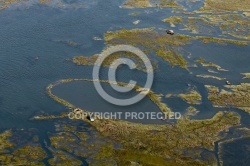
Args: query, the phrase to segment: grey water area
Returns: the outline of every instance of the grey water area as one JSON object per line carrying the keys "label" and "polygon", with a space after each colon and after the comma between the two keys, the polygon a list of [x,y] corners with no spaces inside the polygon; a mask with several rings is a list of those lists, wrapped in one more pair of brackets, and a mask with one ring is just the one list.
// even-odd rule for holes
{"label": "grey water area", "polygon": [[232,166],[235,165],[249,165],[250,163],[249,147],[250,143],[250,139],[248,138],[244,138],[225,144],[223,148],[223,156],[222,158],[224,162],[224,165]]}
{"label": "grey water area", "polygon": [[[107,102],[98,94],[92,82],[80,81],[73,81],[75,82],[66,83],[55,86],[52,90],[53,94],[65,100],[82,109],[90,112],[99,113],[105,118],[110,118],[116,119],[125,120],[132,122],[151,124],[163,124],[165,122],[155,116],[151,118],[151,115],[147,117],[145,112],[156,113],[161,113],[159,109],[149,98],[145,98],[141,101],[133,105],[127,106],[117,106]],[[131,91],[128,93],[122,95],[112,89],[109,85],[101,84],[106,92],[114,97],[119,96],[120,99],[126,99],[132,96],[137,95],[135,91]],[[137,116],[132,116],[134,112]],[[85,90],[88,89],[88,91]]]}
{"label": "grey water area", "polygon": [[[80,7],[73,7],[74,2],[80,5],[81,1],[61,1],[65,4],[62,8],[55,4],[45,5],[38,4],[33,1],[12,5],[9,9],[0,10],[0,125],[0,131],[11,128],[22,129],[26,130],[32,128],[36,129],[40,142],[48,157],[43,161],[48,166],[48,160],[53,156],[48,148],[50,144],[47,132],[55,133],[54,121],[30,121],[29,119],[35,115],[44,114],[58,114],[69,110],[46,95],[46,86],[61,79],[74,78],[92,78],[92,67],[77,66],[66,60],[78,55],[90,56],[101,52],[105,46],[104,42],[93,40],[93,36],[103,38],[103,34],[107,31],[114,31],[123,28],[138,28],[153,27],[167,29],[173,29],[161,20],[173,15],[170,9],[159,9],[155,8],[143,9],[125,9],[119,8],[123,1],[103,0],[88,0]],[[153,56],[158,62],[159,67],[156,71],[152,90],[158,94],[162,94],[162,100],[175,112],[185,113],[189,105],[178,98],[165,99],[164,95],[185,92],[189,84],[202,94],[202,104],[195,107],[201,112],[193,119],[209,119],[222,109],[213,108],[211,102],[207,100],[207,92],[204,85],[214,85],[221,88],[225,85],[225,81],[197,78],[195,74],[206,74],[213,75],[200,66],[196,68],[190,68],[191,73],[178,67],[172,67],[160,58]],[[190,58],[185,53],[184,58],[191,62],[196,58],[203,57],[206,61],[215,63],[230,71],[227,72],[219,71],[218,76],[224,77],[234,84],[238,84],[242,82],[249,82],[249,80],[242,80],[240,73],[249,72],[250,46],[238,46],[227,44],[206,44],[196,41],[189,45],[185,46],[184,50],[191,53]],[[91,111],[128,111],[143,112],[148,110],[159,113],[159,109],[148,97],[133,106],[125,107],[118,107],[108,103],[97,94],[91,82],[83,82],[79,81],[59,85],[53,88],[53,93],[84,109]],[[129,71],[125,66],[119,70],[118,81],[127,82],[131,79],[138,81],[139,85],[143,86],[146,75],[139,71]],[[224,145],[225,151],[239,152],[237,158],[249,156],[249,151],[245,148],[249,143],[248,139]],[[241,125],[249,128],[249,115],[241,110],[229,108],[242,116]],[[227,165],[233,164],[236,158],[226,152],[223,157]],[[168,122],[160,120],[145,120],[133,121],[138,123],[163,124]],[[106,84],[102,84],[105,89],[113,95],[119,95]],[[124,96],[119,96],[125,98],[137,94],[133,91]],[[140,12],[135,18],[129,15],[133,12]],[[133,25],[134,20],[142,20],[138,25]],[[192,34],[176,29],[176,33]],[[69,40],[75,42],[76,46],[68,45]],[[215,148],[215,154],[218,154],[218,141]],[[188,11],[192,9],[192,5],[185,4],[190,7]],[[194,8],[199,8],[200,1]],[[102,74],[104,80],[106,70]]]}

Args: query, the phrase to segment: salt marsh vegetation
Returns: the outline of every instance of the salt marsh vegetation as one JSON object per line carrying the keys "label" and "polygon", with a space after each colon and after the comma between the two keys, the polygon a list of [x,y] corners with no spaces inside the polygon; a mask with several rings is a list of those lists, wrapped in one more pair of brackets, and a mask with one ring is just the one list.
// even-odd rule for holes
{"label": "salt marsh vegetation", "polygon": [[[243,14],[239,12],[230,12],[218,14],[215,15],[211,13],[203,12],[199,12],[199,15],[191,16],[188,15],[172,16],[163,20],[164,22],[168,22],[173,28],[177,24],[182,27],[184,27],[184,28],[180,30],[184,30],[189,31],[194,34],[211,35],[217,35],[218,32],[222,35],[220,36],[226,36],[236,38],[243,41],[239,42],[233,41],[231,40],[230,44],[244,45],[248,45],[241,43],[245,40],[249,40],[250,38],[250,31],[249,33],[250,25],[250,20],[248,16],[249,12],[244,12]],[[225,41],[221,41],[221,40],[222,39],[217,39],[213,41],[220,43]],[[207,36],[207,42],[208,40],[209,36],[208,38]]]}
{"label": "salt marsh vegetation", "polygon": [[171,94],[166,96],[167,98],[170,97],[179,97],[186,102],[190,104],[201,104],[201,100],[202,98],[200,94],[196,91],[194,90],[190,90],[186,93],[182,94]]}
{"label": "salt marsh vegetation", "polygon": [[183,22],[183,17],[181,16],[171,16],[161,21],[170,23],[171,27],[175,27],[176,24],[182,24]]}
{"label": "salt marsh vegetation", "polygon": [[197,63],[199,63],[204,67],[211,67],[215,68],[219,71],[229,71],[225,69],[224,69],[220,66],[214,63],[205,61],[204,59],[200,58],[194,61]]}
{"label": "salt marsh vegetation", "polygon": [[[187,60],[183,57],[183,53],[177,50],[181,50],[183,46],[190,44],[192,41],[199,40],[205,43],[222,43],[240,45],[248,45],[248,41],[242,41],[230,39],[218,38],[206,36],[194,36],[196,37],[186,35],[178,34],[171,36],[167,34],[162,32],[158,32],[153,28],[142,28],[140,29],[130,29],[132,30],[123,29],[116,31],[109,31],[105,33],[104,38],[107,45],[127,44],[135,46],[140,48],[146,53],[153,53],[161,58],[172,66],[179,66],[182,68],[187,69],[188,64]],[[217,69],[224,70],[218,66],[217,65]],[[205,66],[208,63],[204,63]]]}
{"label": "salt marsh vegetation", "polygon": [[56,165],[67,166],[72,165],[79,166],[83,164],[81,161],[76,158],[75,158],[70,155],[67,154],[69,153],[59,150],[54,150],[56,151],[52,151],[52,153],[54,157],[50,159],[48,160],[50,161],[48,161],[50,165]]}
{"label": "salt marsh vegetation", "polygon": [[[134,68],[135,67],[138,70],[145,72],[146,72],[146,68],[142,59],[139,58],[139,57],[132,53],[124,52],[118,52],[112,54],[106,58],[105,59],[102,64],[103,67],[108,67],[112,68],[114,66],[112,66],[115,61],[121,58],[128,58],[132,60],[135,64]],[[87,57],[88,56],[79,55],[81,56],[76,56],[72,58],[72,62],[78,65],[82,65],[91,66],[95,65],[95,63],[97,60],[99,56],[100,55],[94,55]],[[157,68],[157,63],[156,61],[152,61],[153,70]]]}
{"label": "salt marsh vegetation", "polygon": [[217,87],[209,85],[206,86],[207,89],[209,94],[208,99],[212,101],[215,107],[233,107],[241,109],[249,113],[250,113],[250,99],[249,101],[250,95],[250,84],[248,83],[242,83],[238,85],[225,85],[223,89],[220,89]]}
{"label": "salt marsh vegetation", "polygon": [[189,43],[191,37],[183,35],[180,35],[170,36],[167,34],[160,34],[152,28],[145,28],[143,29],[131,29],[133,30],[122,29],[118,31],[105,33],[105,37],[104,37],[106,44],[113,44],[111,45],[120,44],[129,44],[143,49],[144,52],[155,52],[155,54],[171,64],[171,66],[179,66],[186,69],[187,67],[187,62],[183,57],[181,54],[176,51],[176,47],[180,47],[185,45]]}
{"label": "salt marsh vegetation", "polygon": [[171,8],[184,9],[183,7],[178,4],[175,0],[128,0],[121,6],[124,8],[141,8],[156,7],[160,7],[164,8],[167,7]]}
{"label": "salt marsh vegetation", "polygon": [[197,115],[200,111],[198,111],[195,107],[189,106],[187,109],[186,117],[187,116],[193,116]]}
{"label": "salt marsh vegetation", "polygon": [[244,76],[243,79],[250,79],[250,73],[240,73]]}
{"label": "salt marsh vegetation", "polygon": [[[171,159],[170,164],[180,164],[184,165],[193,164],[206,165],[208,161],[205,161],[201,158],[199,156],[202,151],[197,151],[194,149],[198,147],[212,150],[214,146],[215,141],[222,138],[217,134],[221,131],[227,130],[230,127],[239,124],[240,118],[237,114],[230,112],[218,112],[213,118],[204,120],[191,120],[187,117],[184,117],[178,120],[176,124],[156,125],[147,125],[128,122],[127,121],[107,119],[97,119],[93,122],[86,121],[105,137],[122,145],[122,148],[114,149],[112,144],[102,145],[99,152],[96,156],[95,164],[101,164],[98,162],[110,163],[114,162],[118,164],[125,164],[129,162],[138,163],[155,163],[155,159],[158,159],[157,163],[162,164],[166,162],[166,158]],[[58,147],[60,146],[59,142],[64,141],[60,135],[55,135],[51,137],[53,146]],[[161,96],[153,95],[153,93],[149,93],[149,97],[154,101],[159,100]],[[73,142],[74,145],[76,142],[75,136],[71,134],[66,134]],[[192,116],[197,113],[195,109],[191,108],[190,109]],[[67,82],[74,81],[74,79],[69,79],[60,82]],[[62,149],[69,150],[67,146],[63,146]],[[187,154],[186,151],[190,151],[190,155]],[[101,158],[105,158],[105,160],[97,160]],[[209,160],[210,164],[215,161]],[[179,135],[177,140],[175,135]],[[83,135],[83,138],[88,138]],[[70,131],[71,127],[67,130]]]}
{"label": "salt marsh vegetation", "polygon": [[250,3],[250,1],[248,0],[226,0],[228,1],[220,0],[205,0],[204,7],[203,7],[198,11],[205,12],[221,12],[238,11],[249,11]]}
{"label": "salt marsh vegetation", "polygon": [[[115,150],[112,148],[108,148],[114,158],[118,163],[123,163],[129,160],[138,163],[153,163],[157,157],[159,163],[163,164],[165,160],[163,158],[172,159],[168,161],[170,164],[178,164],[187,165],[191,164],[206,165],[207,163],[198,157],[201,153],[189,153],[193,156],[186,155],[184,151],[195,151],[194,147],[203,147],[212,150],[214,145],[213,144],[220,136],[217,135],[219,131],[227,130],[229,126],[235,125],[239,123],[239,117],[231,112],[218,112],[212,119],[202,120],[191,120],[187,118],[180,119],[175,125],[143,125],[120,121],[101,121],[93,124],[102,134],[110,138],[119,142],[123,145],[122,149]],[[198,160],[193,160],[196,156]],[[176,139],[176,135],[178,135],[178,139]]]}
{"label": "salt marsh vegetation", "polygon": [[0,158],[1,164],[6,165],[36,165],[40,166],[44,165],[42,162],[42,161],[46,156],[46,154],[39,144],[27,144],[13,151],[11,154],[7,153],[1,154],[0,152]]}
{"label": "salt marsh vegetation", "polygon": [[[66,79],[62,80],[56,82],[58,83],[53,83],[47,86],[47,92],[50,97],[56,101],[69,108],[72,109],[76,108],[77,107],[67,101],[60,98],[53,94],[52,91],[53,87],[60,84],[64,83],[68,83],[74,81],[84,81],[91,82],[98,81],[102,83],[109,84],[116,84],[115,82],[111,82],[107,80],[100,80],[82,79]],[[161,95],[155,93],[151,90],[149,90],[148,94],[145,96],[149,97],[149,99],[157,105],[162,112],[170,113],[171,111],[171,109],[164,103],[162,101]],[[128,87],[132,85],[130,85],[125,83],[119,82],[116,83],[120,86]],[[136,85],[134,88],[134,90],[139,92],[141,88],[140,86]],[[46,117],[44,116],[36,116],[38,117],[34,119],[43,119]],[[51,116],[47,116],[51,119],[55,119],[58,117]],[[65,118],[65,114],[61,114],[60,116]],[[87,112],[86,110],[83,111]]]}
{"label": "salt marsh vegetation", "polygon": [[8,148],[12,148],[14,145],[7,139],[12,136],[12,131],[10,130],[8,130],[2,133],[0,133],[0,153],[4,153],[6,152]]}
{"label": "salt marsh vegetation", "polygon": [[23,1],[26,1],[24,0],[0,0],[0,9],[8,8],[8,6],[15,3],[19,3]]}
{"label": "salt marsh vegetation", "polygon": [[203,74],[198,74],[200,75],[196,75],[196,77],[208,79],[214,79],[222,81],[220,80],[226,80],[226,78],[216,76]]}

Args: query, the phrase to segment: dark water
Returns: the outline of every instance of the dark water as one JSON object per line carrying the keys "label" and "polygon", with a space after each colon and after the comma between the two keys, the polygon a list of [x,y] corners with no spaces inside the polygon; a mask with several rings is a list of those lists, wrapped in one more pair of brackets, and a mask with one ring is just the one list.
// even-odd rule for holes
{"label": "dark water", "polygon": [[[53,94],[71,103],[76,106],[88,111],[93,112],[97,112],[102,113],[106,112],[111,115],[113,113],[115,119],[115,113],[121,113],[121,118],[119,118],[118,114],[116,115],[116,119],[121,119],[123,120],[127,119],[128,121],[140,123],[159,124],[165,124],[161,119],[152,119],[140,116],[132,118],[130,115],[126,116],[126,112],[137,112],[135,113],[144,112],[151,112],[160,113],[159,109],[149,98],[145,98],[140,102],[130,106],[123,107],[110,104],[100,97],[95,88],[92,82],[78,81],[63,84],[55,86],[52,90]],[[113,91],[111,87],[105,84],[101,84],[107,92],[113,96],[115,96],[117,92]],[[128,94],[124,95],[124,99],[128,98],[137,94],[133,91]],[[94,104],[88,104],[90,103],[96,103]],[[85,90],[88,89],[88,91]]]}
{"label": "dark water", "polygon": [[[66,110],[66,108],[48,97],[45,91],[47,85],[58,80],[68,78],[92,78],[92,68],[88,67],[79,67],[65,60],[77,55],[89,56],[101,52],[105,46],[104,41],[96,41],[92,39],[94,36],[102,38],[105,32],[111,30],[117,30],[123,27],[130,29],[130,28],[153,27],[166,29],[170,28],[168,24],[162,22],[161,20],[172,15],[171,9],[123,9],[119,8],[123,1],[104,0],[68,1],[64,0],[64,6],[60,7],[54,2],[48,5],[39,5],[34,1],[13,5],[9,8],[4,10],[0,10],[0,125],[0,129],[13,128],[37,128],[45,133],[49,130],[53,131],[53,124],[30,122],[29,118],[38,113],[58,114]],[[207,94],[203,84],[209,84],[222,87],[225,82],[212,79],[206,79],[196,78],[195,74],[210,74],[206,69],[200,67],[189,69],[193,74],[189,74],[189,72],[176,67],[172,68],[158,57],[153,57],[159,61],[159,68],[155,74],[155,78],[153,87],[153,91],[165,95],[169,93],[178,93],[182,92],[187,88],[187,84],[191,84],[195,88],[203,95],[203,104],[197,107],[200,111],[196,118],[202,119],[211,117],[219,110],[213,108],[210,102],[206,99]],[[196,58],[202,57],[208,61],[215,63],[230,71],[228,72],[220,72],[217,76],[223,76],[230,80],[234,85],[243,82],[249,82],[249,80],[242,80],[241,72],[249,72],[250,46],[241,46],[213,44],[204,44],[197,41],[190,45],[185,46],[185,51],[184,58],[188,59],[188,52],[193,53],[188,61],[192,61]],[[124,111],[128,108],[118,108],[111,105],[101,99],[95,92],[90,83],[74,83],[57,86],[53,91],[87,110],[105,109],[108,110],[119,110]],[[246,149],[244,145],[249,144],[249,140],[244,140],[231,144],[225,145],[224,149],[227,151],[233,150],[231,154],[225,153],[224,159],[230,163],[225,162],[226,166],[235,161],[228,160],[234,152],[238,152],[239,158],[245,158],[250,153],[245,153]],[[179,99],[163,99],[173,111],[184,113],[188,105]],[[144,99],[141,103],[129,108],[138,111],[151,110],[157,112],[158,108],[148,99]],[[190,11],[199,8],[203,3],[201,0],[192,6],[188,2],[180,1]],[[136,72],[131,75],[119,78],[125,81],[132,77],[138,78],[139,82],[145,78],[141,72]],[[250,116],[244,113],[245,119],[241,124],[250,127],[246,122]],[[133,12],[141,12],[138,16],[134,17],[128,16]],[[69,41],[77,42],[78,46],[72,46],[66,43]],[[138,25],[132,25],[134,20],[142,20]],[[73,86],[80,86],[81,92],[71,88]],[[42,139],[47,141],[46,134],[41,134]],[[176,32],[184,33],[188,34],[188,32],[176,30]],[[242,162],[249,163],[249,161],[242,160]],[[71,5],[78,4],[78,7]]]}
{"label": "dark water", "polygon": [[226,166],[233,166],[237,165],[246,166],[250,165],[250,150],[249,152],[250,144],[250,138],[243,138],[245,139],[240,139],[232,142],[223,144],[223,149],[222,147],[223,153],[222,158],[224,162],[222,163]]}
{"label": "dark water", "polygon": [[[70,58],[76,55],[84,55],[89,56],[100,52],[104,47],[103,41],[96,41],[92,39],[95,36],[102,37],[105,32],[109,30],[115,30],[121,27],[130,28],[155,26],[159,28],[169,28],[167,24],[163,23],[162,19],[172,15],[169,9],[138,9],[130,10],[118,8],[121,2],[105,1],[106,2],[98,1],[86,1],[86,7],[80,8],[72,8],[68,7],[60,8],[52,5],[35,5],[30,2],[29,5],[15,5],[5,10],[0,10],[0,37],[1,41],[0,50],[0,60],[1,64],[0,81],[0,115],[1,119],[0,124],[1,127],[13,127],[17,126],[24,127],[29,124],[26,119],[34,114],[33,113],[42,111],[50,113],[63,111],[65,108],[51,100],[46,94],[44,89],[50,83],[59,79],[68,78],[91,78],[91,68],[84,67],[80,68],[64,60]],[[191,59],[198,57],[203,57],[207,60],[218,64],[231,71],[223,73],[227,77],[234,83],[238,83],[242,81],[239,72],[248,72],[249,46],[245,46],[241,47],[229,45],[203,44],[198,42],[185,47],[186,51],[192,53]],[[187,83],[192,83],[198,79],[187,72],[177,68],[170,68],[166,62],[160,62],[160,68],[156,76],[154,87],[154,91],[164,94],[177,92],[185,88]],[[223,85],[225,82],[205,79],[207,84]],[[143,13],[135,18],[128,15],[134,11],[139,11]],[[73,41],[78,43],[78,47],[68,46],[67,41]],[[192,73],[208,72],[203,69],[193,69]],[[137,25],[133,25],[132,22],[137,19],[143,20]],[[205,80],[197,80],[202,83]]]}
{"label": "dark water", "polygon": [[[170,15],[170,9],[163,10],[153,9],[140,9],[130,10],[118,8],[122,1],[104,1],[97,0],[95,1],[85,1],[86,7],[80,8],[71,8],[66,6],[61,8],[56,5],[37,5],[31,2],[13,5],[8,9],[0,11],[0,40],[1,38],[0,53],[1,70],[0,75],[0,104],[1,108],[0,113],[0,126],[4,128],[13,127],[25,127],[32,125],[26,120],[36,112],[40,112],[57,113],[63,111],[64,107],[48,98],[45,92],[45,87],[50,83],[63,78],[91,78],[91,68],[78,68],[73,64],[64,60],[70,58],[76,55],[84,55],[89,56],[100,52],[104,47],[103,41],[96,41],[92,39],[95,36],[102,37],[106,31],[120,29],[121,27],[130,28],[155,26],[161,28],[167,28],[167,25],[160,20]],[[160,74],[163,84],[154,86],[160,87],[162,85],[167,89],[166,77],[162,74]],[[138,11],[142,13],[136,18],[129,16],[132,11]],[[78,43],[78,47],[68,46],[67,41],[73,41]],[[136,19],[142,19],[141,23],[136,26],[131,23]],[[177,83],[178,80],[183,81],[178,75],[174,77]],[[176,70],[169,68],[173,73],[170,75],[176,75]],[[159,88],[160,93],[165,93],[164,89]],[[158,20],[154,18],[161,16]],[[67,2],[71,4],[77,2]]]}

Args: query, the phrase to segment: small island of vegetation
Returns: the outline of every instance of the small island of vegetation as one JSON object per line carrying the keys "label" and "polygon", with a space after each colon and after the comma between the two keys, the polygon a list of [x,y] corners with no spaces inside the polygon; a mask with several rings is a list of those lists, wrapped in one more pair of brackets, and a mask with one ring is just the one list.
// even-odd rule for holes
{"label": "small island of vegetation", "polygon": [[224,87],[228,89],[228,90],[223,89],[219,89],[218,87],[206,85],[206,87],[208,91],[209,94],[208,99],[212,101],[215,107],[235,107],[243,110],[249,113],[250,113],[250,99],[249,101],[250,95],[249,97],[250,91],[250,84],[248,83],[243,83],[239,85],[225,85]]}
{"label": "small island of vegetation", "polygon": [[195,90],[191,90],[189,91],[185,94],[170,94],[166,95],[167,99],[169,97],[179,97],[183,100],[190,104],[201,104],[201,100],[202,98],[200,94],[196,91]]}

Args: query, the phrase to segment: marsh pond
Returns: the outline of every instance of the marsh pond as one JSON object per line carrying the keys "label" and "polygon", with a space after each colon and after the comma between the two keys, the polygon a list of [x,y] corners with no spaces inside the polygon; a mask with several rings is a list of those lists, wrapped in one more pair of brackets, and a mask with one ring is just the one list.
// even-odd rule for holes
{"label": "marsh pond", "polygon": [[[45,0],[0,0],[0,155],[0,165],[63,165],[67,166],[94,165],[158,165],[226,165],[250,165],[250,66],[250,0],[194,0],[190,1],[182,0]],[[133,46],[141,50],[148,56],[153,67],[154,77],[153,85],[146,97],[140,102],[134,105],[122,107],[112,105],[99,96],[94,87],[92,76],[93,66],[101,52],[105,51],[109,47],[123,44]],[[101,66],[102,70],[100,75],[104,89],[112,95],[124,98],[137,94],[147,78],[143,64],[140,59],[129,53],[116,53]],[[139,119],[127,120],[123,118],[119,119],[96,119],[92,121],[85,119],[70,119],[67,115],[77,108],[83,112],[124,112],[128,111],[137,112],[170,113],[179,112],[182,116],[178,119]],[[118,68],[117,73],[117,79],[122,85],[134,79],[139,84],[134,90],[123,96],[116,93],[108,82],[107,72],[113,61],[124,56],[135,61],[137,68],[131,70],[125,65]],[[167,34],[167,30],[174,30],[174,35]]]}

